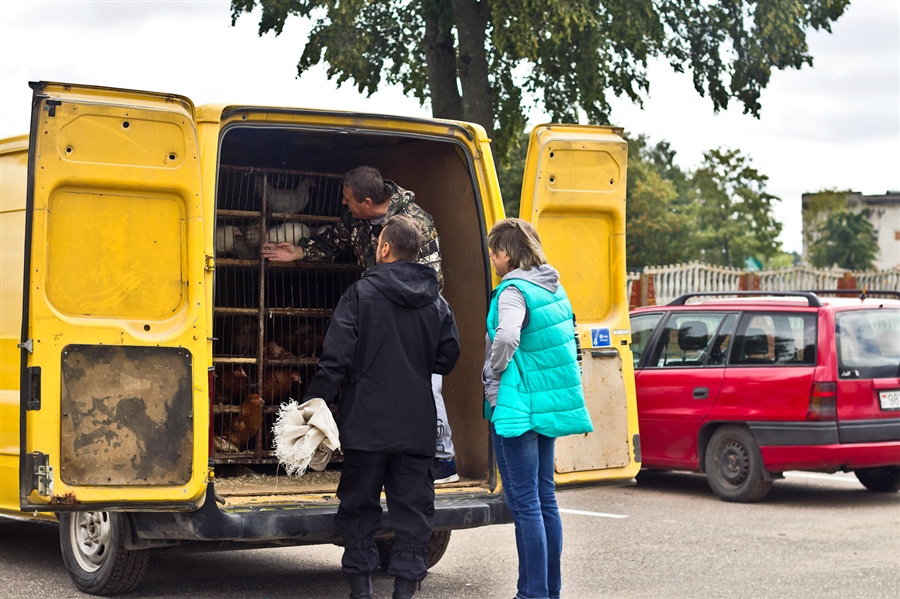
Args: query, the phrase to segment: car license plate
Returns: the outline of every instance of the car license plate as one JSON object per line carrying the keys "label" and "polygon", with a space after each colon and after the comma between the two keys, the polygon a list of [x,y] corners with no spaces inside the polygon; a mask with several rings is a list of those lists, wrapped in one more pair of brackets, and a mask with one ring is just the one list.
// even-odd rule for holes
{"label": "car license plate", "polygon": [[879,396],[881,408],[884,410],[889,410],[900,409],[900,390],[891,390],[887,391],[880,391]]}

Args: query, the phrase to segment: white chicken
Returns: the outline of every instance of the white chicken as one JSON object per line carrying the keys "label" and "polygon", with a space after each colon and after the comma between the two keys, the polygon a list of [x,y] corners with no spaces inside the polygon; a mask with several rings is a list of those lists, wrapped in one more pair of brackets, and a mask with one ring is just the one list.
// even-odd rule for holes
{"label": "white chicken", "polygon": [[272,243],[289,242],[295,245],[299,244],[299,239],[310,238],[310,228],[303,224],[298,222],[286,222],[270,227],[267,231],[267,235],[268,241]]}
{"label": "white chicken", "polygon": [[257,180],[256,191],[257,197],[262,201],[263,189],[266,193],[267,211],[271,213],[287,213],[296,214],[301,212],[309,202],[312,188],[315,184],[312,179],[302,177],[295,187],[279,188],[269,182],[268,177],[261,177]]}
{"label": "white chicken", "polygon": [[233,225],[220,225],[216,227],[215,246],[217,255],[231,253],[234,249],[236,237],[241,237],[242,233],[240,229]]}

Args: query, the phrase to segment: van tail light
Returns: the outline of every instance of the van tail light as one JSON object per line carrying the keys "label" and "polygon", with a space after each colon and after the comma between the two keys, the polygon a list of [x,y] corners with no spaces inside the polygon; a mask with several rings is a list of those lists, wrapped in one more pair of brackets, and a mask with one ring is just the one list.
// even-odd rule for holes
{"label": "van tail light", "polygon": [[811,421],[832,421],[836,420],[836,409],[837,387],[835,382],[820,382],[813,384],[811,389],[806,420]]}

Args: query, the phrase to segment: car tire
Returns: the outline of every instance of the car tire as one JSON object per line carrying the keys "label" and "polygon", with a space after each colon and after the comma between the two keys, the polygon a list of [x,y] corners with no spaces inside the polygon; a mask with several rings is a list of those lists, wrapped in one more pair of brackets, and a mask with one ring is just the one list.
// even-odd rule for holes
{"label": "car tire", "polygon": [[751,432],[743,426],[724,426],[715,431],[711,438],[706,450],[705,466],[708,483],[715,495],[726,501],[747,503],[761,500],[771,490],[772,480],[767,480],[760,450]]}
{"label": "car tire", "polygon": [[138,586],[147,569],[149,554],[147,550],[129,550],[124,547],[125,535],[124,515],[117,513],[95,511],[63,513],[59,514],[59,532],[62,557],[67,570],[77,588],[83,592],[98,595],[110,595],[130,592]]}
{"label": "car tire", "polygon": [[895,492],[900,491],[900,467],[894,466],[889,466],[885,467],[858,469],[853,472],[857,478],[868,490],[876,492]]}
{"label": "car tire", "polygon": [[[448,546],[451,534],[451,530],[441,530],[439,531],[433,531],[428,543],[427,550],[428,569],[434,567],[441,559],[445,553]],[[392,538],[375,540],[379,555],[379,564],[381,569],[386,572],[388,568],[390,560],[390,555],[395,540]]]}

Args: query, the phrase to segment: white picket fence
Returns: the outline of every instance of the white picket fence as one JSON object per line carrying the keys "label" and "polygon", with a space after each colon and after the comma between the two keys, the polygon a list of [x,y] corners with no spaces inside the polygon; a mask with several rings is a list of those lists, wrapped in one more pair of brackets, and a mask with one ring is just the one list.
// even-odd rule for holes
{"label": "white picket fence", "polygon": [[[754,273],[759,279],[759,289],[767,291],[820,290],[837,290],[839,280],[848,272],[855,278],[857,287],[875,290],[900,290],[900,269],[877,271],[848,271],[836,268],[818,269],[804,265],[777,270],[758,271]],[[740,290],[740,278],[748,272],[737,268],[715,266],[698,262],[683,264],[645,267],[643,273],[654,277],[655,300],[657,305],[664,305],[686,292],[735,291]],[[627,272],[628,297],[631,297],[632,283],[640,279],[641,273]]]}

